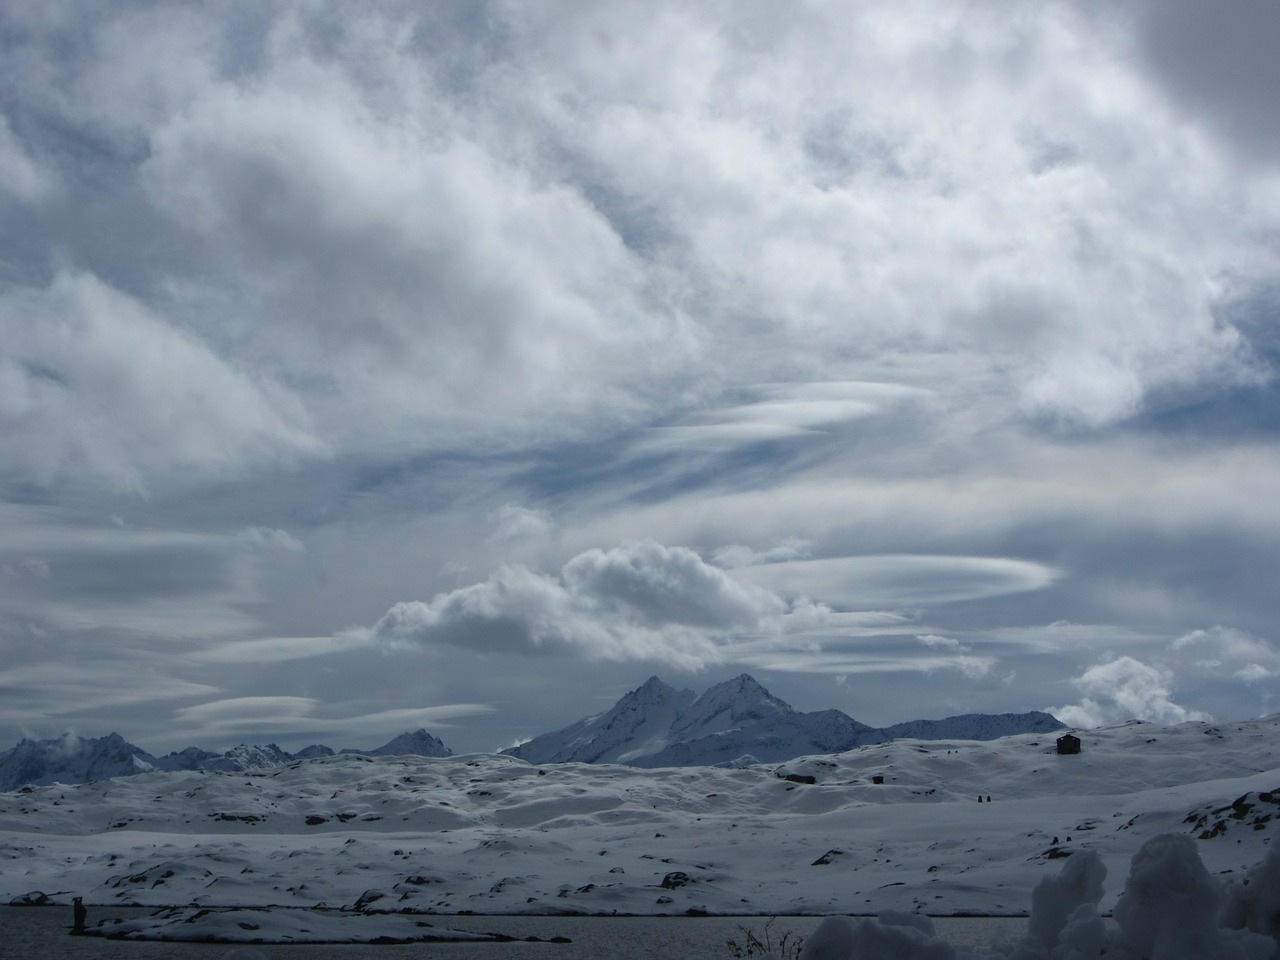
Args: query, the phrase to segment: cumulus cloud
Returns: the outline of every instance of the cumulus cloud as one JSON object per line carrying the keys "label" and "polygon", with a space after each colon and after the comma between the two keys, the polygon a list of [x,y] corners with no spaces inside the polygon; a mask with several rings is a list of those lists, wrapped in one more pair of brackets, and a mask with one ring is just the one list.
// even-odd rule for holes
{"label": "cumulus cloud", "polygon": [[1240,629],[1216,625],[1210,628],[1191,631],[1174,641],[1172,649],[1195,656],[1195,667],[1203,673],[1232,676],[1247,683],[1256,683],[1280,675],[1280,651],[1271,643]]}
{"label": "cumulus cloud", "polygon": [[1078,703],[1047,709],[1068,725],[1089,728],[1124,722],[1133,719],[1168,724],[1197,720],[1206,721],[1213,719],[1202,711],[1184,708],[1173,700],[1173,675],[1169,669],[1148,664],[1129,656],[1121,656],[1093,665],[1072,682],[1085,695]]}
{"label": "cumulus cloud", "polygon": [[445,644],[485,652],[574,652],[592,659],[617,660],[644,659],[662,661],[686,668],[705,666],[722,658],[717,645],[733,633],[758,633],[773,618],[787,612],[786,604],[770,592],[739,583],[686,548],[634,541],[609,550],[593,549],[573,557],[555,577],[514,565],[501,568],[484,582],[442,594],[427,602],[416,601],[397,604],[366,633],[370,642],[392,646],[430,646]]}
{"label": "cumulus cloud", "polygon": [[[391,40],[399,25],[375,18],[353,24],[346,55],[362,62],[316,56],[303,34],[281,29],[267,84],[210,86],[189,111],[173,116],[152,132],[152,151],[139,175],[157,209],[203,235],[221,270],[242,279],[226,292],[238,309],[246,295],[254,299],[253,316],[237,321],[236,332],[296,376],[321,376],[327,389],[312,393],[316,411],[340,443],[364,449],[411,433],[440,441],[515,441],[518,431],[552,422],[547,412],[591,420],[597,408],[611,414],[610,393],[625,403],[626,385],[640,374],[658,376],[657,343],[678,353],[680,337],[668,314],[647,304],[648,279],[633,256],[577,186],[524,169],[459,114],[475,110],[449,101],[408,50],[390,50],[369,61],[363,44]],[[381,75],[373,90],[360,75],[368,66]],[[624,390],[609,390],[610,377]]]}
{"label": "cumulus cloud", "polygon": [[[485,581],[440,594],[429,601],[398,602],[371,628],[345,634],[388,647],[432,647],[440,644],[480,651],[578,653],[595,660],[652,659],[690,668],[730,659],[782,669],[829,669],[813,666],[826,657],[843,671],[869,654],[841,649],[856,637],[884,637],[907,624],[903,616],[873,606],[888,601],[939,602],[1035,589],[1052,579],[1052,572],[1031,563],[980,558],[858,557],[816,561],[777,559],[801,552],[798,546],[775,548],[773,561],[724,569],[685,547],[667,547],[652,541],[630,541],[610,550],[590,549],[570,559],[556,575],[540,574],[520,565],[503,565]],[[940,650],[924,658],[903,648],[870,657],[877,665],[893,661],[903,671],[952,667],[971,677],[985,676],[995,660],[971,655],[970,648],[943,637],[923,635],[918,642]],[[760,560],[763,556],[741,546],[715,554],[731,562]],[[839,609],[858,602],[874,604],[862,610]]]}

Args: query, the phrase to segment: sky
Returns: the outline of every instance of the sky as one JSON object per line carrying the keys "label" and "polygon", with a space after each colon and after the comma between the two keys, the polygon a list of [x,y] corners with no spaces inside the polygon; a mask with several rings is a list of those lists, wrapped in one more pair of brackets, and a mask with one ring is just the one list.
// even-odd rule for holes
{"label": "sky", "polygon": [[1244,718],[1280,710],[1280,110],[1280,7],[1266,0],[1101,3],[1096,0],[630,3],[62,2],[0,6],[0,740],[115,731],[151,751],[257,743],[369,747],[424,726],[456,751],[495,750],[602,710],[653,674],[696,691],[746,671],[800,710],[837,708],[872,726],[961,713],[1049,709],[1070,725]]}

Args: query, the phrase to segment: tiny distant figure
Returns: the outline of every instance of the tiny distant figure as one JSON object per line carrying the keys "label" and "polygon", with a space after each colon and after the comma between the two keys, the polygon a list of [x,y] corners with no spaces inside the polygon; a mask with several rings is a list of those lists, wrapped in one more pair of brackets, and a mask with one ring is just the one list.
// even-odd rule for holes
{"label": "tiny distant figure", "polygon": [[73,921],[72,934],[77,935],[84,934],[87,915],[86,907],[84,906],[82,897],[77,896],[73,898]]}

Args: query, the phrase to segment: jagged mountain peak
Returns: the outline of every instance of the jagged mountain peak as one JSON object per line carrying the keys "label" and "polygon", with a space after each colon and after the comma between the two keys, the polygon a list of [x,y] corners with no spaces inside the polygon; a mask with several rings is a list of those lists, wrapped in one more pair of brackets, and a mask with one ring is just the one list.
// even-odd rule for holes
{"label": "jagged mountain peak", "polygon": [[715,685],[705,692],[678,718],[672,729],[673,738],[685,740],[739,728],[748,723],[786,715],[795,712],[790,705],[772,695],[749,674],[744,673],[735,678]]}
{"label": "jagged mountain peak", "polygon": [[372,756],[409,756],[442,757],[452,756],[452,751],[438,738],[428,732],[423,727],[418,730],[401,734],[382,746],[366,753]]}
{"label": "jagged mountain peak", "polygon": [[647,691],[669,691],[673,689],[672,687],[656,675],[652,675],[634,692]]}

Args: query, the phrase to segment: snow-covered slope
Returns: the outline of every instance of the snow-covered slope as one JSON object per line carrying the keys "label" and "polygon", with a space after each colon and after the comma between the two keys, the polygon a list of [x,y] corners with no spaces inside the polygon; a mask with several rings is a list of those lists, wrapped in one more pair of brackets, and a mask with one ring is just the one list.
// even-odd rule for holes
{"label": "snow-covered slope", "polygon": [[630,761],[633,765],[644,767],[715,765],[741,765],[754,762],[778,762],[810,754],[837,753],[862,744],[882,741],[877,731],[836,710],[803,713],[792,711],[748,722],[743,726],[689,740],[679,740],[654,753],[637,756]]}
{"label": "snow-covered slope", "polygon": [[1280,716],[1231,724],[1131,725],[1082,733],[1082,753],[1057,756],[1052,735],[1025,734],[988,742],[897,740],[838,754],[746,768],[639,768],[625,765],[533,764],[498,754],[446,758],[334,756],[251,773],[158,772],[82,785],[33,787],[0,795],[0,903],[40,889],[64,904],[74,892],[93,904],[355,905],[440,912],[515,913],[873,913],[888,908],[944,914],[1024,912],[1033,886],[1080,851],[1095,851],[1108,872],[1103,910],[1113,907],[1133,856],[1146,841],[1169,832],[1191,840],[1213,876],[1240,878],[1280,836]]}
{"label": "snow-covered slope", "polygon": [[576,722],[560,730],[537,737],[502,752],[536,763],[571,762],[607,763],[630,762],[641,756],[654,753],[666,746],[672,730],[683,710],[695,701],[693,691],[675,689],[655,676],[646,681],[642,686],[626,694],[609,711]]}
{"label": "snow-covered slope", "polygon": [[1064,727],[1057,719],[1045,713],[959,716],[941,720],[920,720],[880,729],[863,724],[835,709],[804,714],[773,695],[747,673],[712,687],[695,699],[691,691],[677,691],[656,677],[626,695],[612,709],[502,752],[533,762],[627,763],[645,767],[707,765],[776,762],[807,754],[834,753],[895,738],[987,740],[1023,732],[1046,732]]}
{"label": "snow-covered slope", "polygon": [[684,742],[737,730],[753,724],[775,720],[796,713],[790,705],[773,696],[750,675],[742,674],[735,678],[711,687],[676,718],[671,727],[671,742]]}

